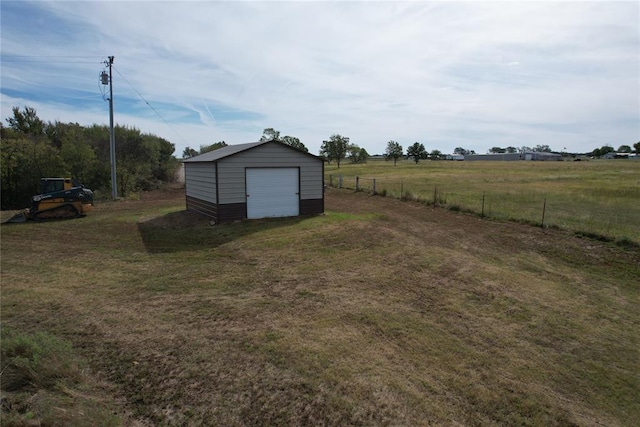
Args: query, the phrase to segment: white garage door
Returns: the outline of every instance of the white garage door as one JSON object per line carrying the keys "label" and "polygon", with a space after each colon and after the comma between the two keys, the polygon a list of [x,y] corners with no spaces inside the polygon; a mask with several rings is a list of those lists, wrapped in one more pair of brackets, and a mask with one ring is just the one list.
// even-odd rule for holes
{"label": "white garage door", "polygon": [[255,218],[274,217],[295,216],[299,215],[299,168],[247,168],[246,173],[247,217],[250,219]]}

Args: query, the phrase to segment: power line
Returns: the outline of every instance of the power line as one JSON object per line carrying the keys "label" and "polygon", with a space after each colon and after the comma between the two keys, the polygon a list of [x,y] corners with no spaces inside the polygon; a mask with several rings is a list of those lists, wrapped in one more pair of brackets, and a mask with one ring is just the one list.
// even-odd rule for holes
{"label": "power line", "polygon": [[142,95],[120,72],[114,65],[113,68],[120,76],[136,93],[154,112],[182,141],[182,142],[186,144],[186,142],[182,136],[175,130],[165,118],[161,116],[159,112],[145,99]]}
{"label": "power line", "polygon": [[1,56],[21,57],[24,58],[101,58],[101,57],[94,55],[26,55],[8,54],[5,54]]}
{"label": "power line", "polygon": [[[71,55],[19,55],[5,54],[0,56],[0,62],[12,62],[35,63],[62,63],[66,64],[83,63],[87,63],[85,64],[100,62],[99,57],[93,56]],[[81,60],[84,59],[88,59],[90,58],[97,59],[95,61]]]}
{"label": "power line", "polygon": [[79,96],[60,95],[58,95],[62,98],[69,99],[81,100],[86,99],[93,99],[97,97],[99,95],[94,94],[93,95]]}
{"label": "power line", "polygon": [[66,61],[44,60],[12,60],[0,59],[0,62],[7,63],[18,63],[41,64],[96,64],[96,61]]}

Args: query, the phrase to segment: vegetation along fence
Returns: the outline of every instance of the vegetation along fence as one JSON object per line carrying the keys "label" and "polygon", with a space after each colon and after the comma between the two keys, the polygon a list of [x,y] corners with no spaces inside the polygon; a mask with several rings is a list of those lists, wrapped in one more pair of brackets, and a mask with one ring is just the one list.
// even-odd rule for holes
{"label": "vegetation along fence", "polygon": [[483,190],[477,184],[464,187],[457,185],[450,187],[425,180],[407,180],[403,178],[386,177],[381,179],[361,176],[347,176],[340,174],[326,174],[325,185],[332,187],[367,192],[375,195],[415,201],[452,210],[476,214],[483,217],[521,222],[544,227],[552,227],[566,229],[589,237],[636,246],[640,243],[640,205],[634,208],[607,203],[608,199],[603,198],[600,203],[595,203],[593,198],[587,198],[578,193],[571,197],[566,194],[558,194],[540,189],[504,188],[491,187]]}

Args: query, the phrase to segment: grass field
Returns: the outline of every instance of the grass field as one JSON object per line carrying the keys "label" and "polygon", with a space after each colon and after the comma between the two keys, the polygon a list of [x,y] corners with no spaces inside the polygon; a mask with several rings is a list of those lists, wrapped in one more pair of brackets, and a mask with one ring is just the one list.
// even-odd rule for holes
{"label": "grass field", "polygon": [[[184,211],[184,190],[142,195],[141,200],[98,204],[90,215],[79,220],[4,225],[1,229],[1,288],[3,425],[180,425],[530,425],[633,426],[640,417],[640,288],[640,250],[578,237],[562,230],[537,228],[518,223],[480,220],[477,216],[343,190],[327,189],[325,216],[249,221],[211,227],[207,219]],[[23,367],[28,378],[47,378],[7,389],[7,374]],[[25,349],[24,340],[32,348],[60,349],[65,357],[48,357],[45,364]],[[96,414],[87,411],[87,401],[100,409]],[[35,375],[45,365],[48,375]]]}
{"label": "grass field", "polygon": [[399,161],[395,167],[392,162],[376,161],[356,165],[342,162],[340,170],[334,163],[325,167],[325,180],[338,187],[339,175],[343,175],[343,185],[355,189],[355,175],[360,177],[359,186],[371,191],[376,177],[376,190],[397,197],[416,198],[451,208],[470,211],[490,217],[522,221],[534,224],[543,224],[613,239],[627,239],[640,244],[640,161],[514,162],[482,161],[467,162],[437,161],[422,161],[417,165],[412,161]]}

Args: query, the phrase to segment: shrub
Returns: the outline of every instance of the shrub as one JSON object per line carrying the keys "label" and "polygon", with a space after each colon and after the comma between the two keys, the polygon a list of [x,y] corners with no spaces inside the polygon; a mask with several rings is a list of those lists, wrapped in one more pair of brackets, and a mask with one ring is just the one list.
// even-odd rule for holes
{"label": "shrub", "polygon": [[47,333],[22,334],[3,326],[1,333],[2,337],[2,347],[0,351],[2,399],[0,410],[0,418],[3,426],[60,425],[71,426],[90,425],[113,426],[122,425],[122,420],[114,413],[112,405],[93,396],[96,385],[83,371],[84,362],[76,357],[70,344]]}
{"label": "shrub", "polygon": [[81,367],[74,358],[70,344],[45,333],[40,332],[30,335],[20,334],[10,330],[2,330],[2,390],[14,391],[26,388],[45,389],[53,389],[59,380],[63,379],[67,382],[76,383],[81,379]]}
{"label": "shrub", "polygon": [[575,233],[578,237],[582,237],[591,239],[604,242],[611,242],[612,238],[606,236],[598,233],[586,231],[578,231]]}
{"label": "shrub", "polygon": [[640,243],[638,243],[628,238],[624,237],[623,238],[617,239],[615,242],[618,246],[631,249],[638,248],[640,248]]}

